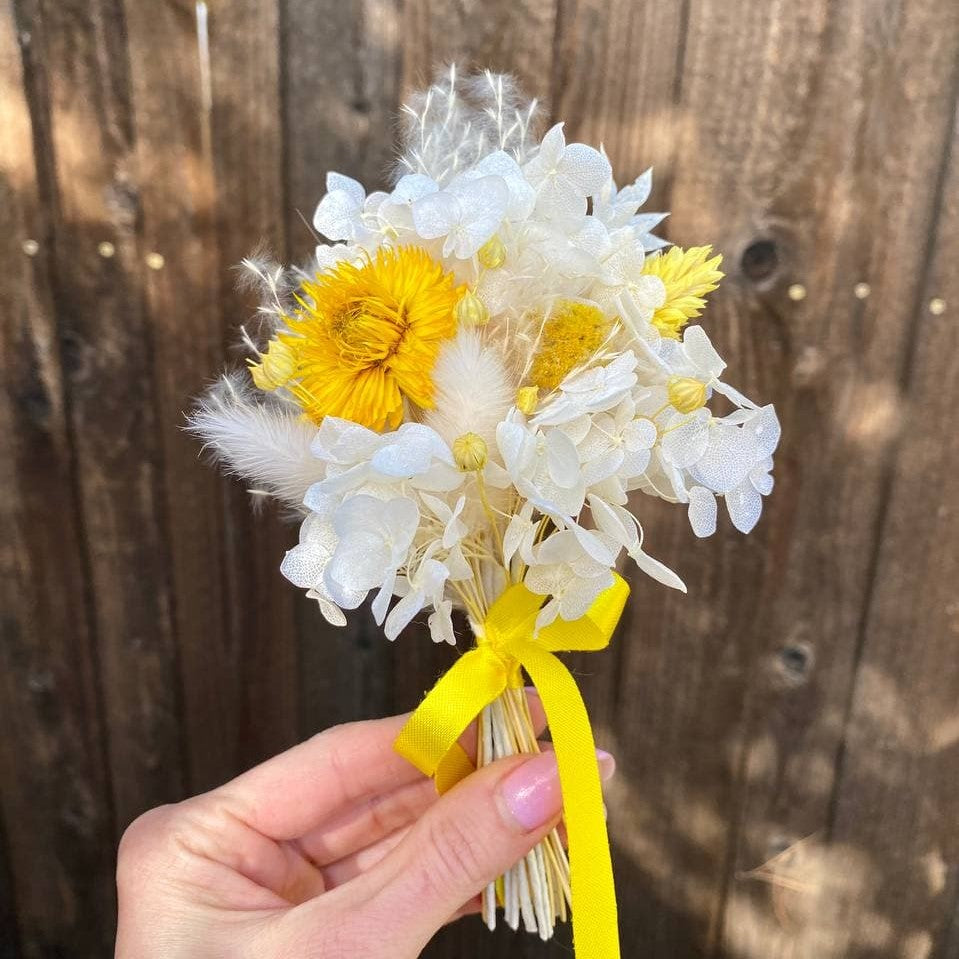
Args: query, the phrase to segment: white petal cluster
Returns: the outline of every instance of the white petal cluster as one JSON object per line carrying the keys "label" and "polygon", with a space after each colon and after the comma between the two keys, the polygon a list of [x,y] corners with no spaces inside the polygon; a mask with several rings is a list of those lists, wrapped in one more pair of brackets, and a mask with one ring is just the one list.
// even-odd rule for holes
{"label": "white petal cluster", "polygon": [[[736,528],[748,533],[759,519],[780,431],[774,408],[755,404],[722,380],[725,364],[700,325],[687,326],[679,339],[664,337],[651,320],[668,295],[663,280],[643,270],[646,257],[667,244],[652,233],[666,214],[639,212],[652,190],[650,171],[618,190],[605,152],[567,140],[562,123],[535,139],[535,104],[521,103],[508,79],[488,74],[463,82],[452,73],[412,103],[399,177],[391,191],[367,194],[361,183],[331,172],[312,224],[330,242],[317,247],[315,270],[322,273],[344,259],[360,264],[380,247],[414,245],[425,249],[478,298],[489,321],[482,328],[461,329],[436,361],[436,409],[412,412],[397,430],[380,434],[354,423],[327,416],[306,448],[301,433],[286,426],[292,449],[275,469],[260,468],[269,490],[299,490],[305,515],[297,544],[284,559],[281,572],[315,599],[331,624],[371,597],[373,615],[391,640],[424,610],[434,641],[455,643],[452,612],[461,607],[476,619],[508,584],[519,581],[545,598],[538,624],[580,618],[611,581],[614,568],[624,552],[647,576],[685,592],[681,578],[645,552],[637,492],[685,505],[694,535],[704,537],[716,531],[719,498]],[[543,323],[558,302],[586,303],[609,319],[610,333],[599,347],[524,413],[515,400],[542,340]],[[484,444],[488,456],[480,469],[461,470],[452,454],[455,440],[468,431]],[[206,421],[193,425],[232,464],[233,434]],[[296,481],[275,475],[287,466]],[[234,429],[247,422],[233,410]]]}

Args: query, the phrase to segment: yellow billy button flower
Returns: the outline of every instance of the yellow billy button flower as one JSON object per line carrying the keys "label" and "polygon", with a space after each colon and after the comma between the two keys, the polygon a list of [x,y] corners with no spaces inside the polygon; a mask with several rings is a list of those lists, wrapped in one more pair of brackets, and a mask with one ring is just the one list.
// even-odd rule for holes
{"label": "yellow billy button flower", "polygon": [[424,409],[433,408],[434,392],[432,373],[441,344],[454,335],[456,328],[455,307],[462,294],[453,277],[420,248],[409,246],[381,249],[359,267],[347,261],[303,284],[297,299],[299,305],[259,362],[251,367],[254,381],[261,389],[287,388],[310,420],[318,424],[329,414],[378,430],[396,428],[403,419],[404,399]]}
{"label": "yellow billy button flower", "polygon": [[506,251],[504,243],[497,233],[479,249],[477,256],[480,263],[484,268],[491,269],[496,269],[504,264],[506,257]]}
{"label": "yellow billy button flower", "polygon": [[570,300],[562,300],[557,302],[543,325],[538,348],[534,357],[529,377],[533,385],[547,391],[555,390],[567,375],[594,355],[601,347],[611,331],[613,323],[596,305]]}
{"label": "yellow billy button flower", "polygon": [[478,327],[485,326],[489,320],[489,310],[480,298],[471,290],[467,290],[458,301],[455,312],[457,323],[465,327]]}
{"label": "yellow billy button flower", "polygon": [[686,414],[692,413],[706,405],[707,389],[705,384],[695,378],[676,376],[671,376],[667,383],[667,394],[669,402],[678,412]]}
{"label": "yellow billy button flower", "polygon": [[452,450],[454,461],[459,469],[465,472],[474,472],[484,468],[488,459],[488,446],[485,440],[477,434],[472,432],[468,432],[456,438],[453,443]]}
{"label": "yellow billy button flower", "polygon": [[528,416],[534,412],[538,404],[539,396],[539,387],[535,386],[528,386],[518,389],[516,397],[516,406],[519,411]]}
{"label": "yellow billy button flower", "polygon": [[667,290],[664,304],[655,311],[651,321],[664,337],[679,339],[681,330],[692,319],[699,316],[705,305],[705,296],[717,288],[724,275],[718,268],[722,260],[720,254],[708,260],[712,246],[684,249],[672,247],[665,253],[647,257],[643,265],[642,274],[658,276]]}

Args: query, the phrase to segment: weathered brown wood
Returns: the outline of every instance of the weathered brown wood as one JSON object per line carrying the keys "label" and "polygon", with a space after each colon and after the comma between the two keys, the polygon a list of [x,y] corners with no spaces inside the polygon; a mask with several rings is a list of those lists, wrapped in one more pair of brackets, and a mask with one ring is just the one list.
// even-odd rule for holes
{"label": "weathered brown wood", "polygon": [[[239,326],[251,319],[257,303],[237,290],[237,274],[233,267],[258,246],[280,258],[286,258],[285,226],[287,215],[284,164],[285,149],[281,95],[280,6],[275,0],[246,0],[236,3],[212,5],[209,12],[210,138],[216,186],[216,236],[220,255],[218,269],[218,314],[222,341],[227,347],[207,373],[239,361],[233,350]],[[294,612],[301,597],[291,593],[277,566],[284,552],[295,540],[295,530],[270,508],[254,514],[248,493],[238,484],[230,484],[224,507],[226,540],[220,545],[228,592],[225,596],[235,657],[232,681],[238,708],[233,768],[243,768],[291,745],[299,738],[299,653]]]}
{"label": "weathered brown wood", "polygon": [[[947,425],[959,386],[959,277],[954,266],[959,252],[959,133],[952,113],[947,168],[932,183],[934,203],[921,249],[920,283],[907,315],[908,331],[886,416],[896,443],[895,463],[879,517],[878,556],[864,625],[835,799],[831,838],[849,857],[838,860],[857,902],[846,931],[849,944],[842,955],[954,956],[959,945],[956,923],[959,888],[957,764],[959,759],[959,658],[955,655],[959,636],[959,554],[955,548],[959,538],[959,435]],[[942,72],[944,90],[956,90],[959,72]]]}
{"label": "weathered brown wood", "polygon": [[[244,491],[197,461],[197,444],[179,432],[181,410],[223,362],[254,301],[235,290],[232,265],[261,241],[282,259],[305,262],[314,244],[308,226],[330,168],[381,188],[390,175],[395,108],[442,61],[513,71],[575,138],[604,142],[622,182],[655,165],[654,207],[674,210],[665,232],[679,244],[711,242],[725,255],[728,278],[704,321],[748,394],[777,404],[785,427],[775,494],[749,540],[724,527],[710,543],[695,541],[679,508],[638,500],[651,551],[685,576],[691,595],[678,597],[640,577],[613,650],[572,659],[603,744],[617,752],[621,774],[608,795],[625,955],[801,959],[953,957],[959,944],[955,631],[956,447],[949,415],[959,395],[956,361],[957,107],[959,12],[948,0],[634,3],[623,0],[408,0],[251,0],[209,5],[209,46],[203,53],[192,0],[16,0],[0,22],[3,301],[0,496],[4,638],[0,650],[0,860],[0,927],[15,909],[17,930],[0,933],[0,956],[108,955],[112,921],[111,844],[118,828],[144,807],[208,786],[325,725],[409,708],[453,657],[415,629],[390,646],[363,610],[338,632],[280,577],[276,566],[296,532],[271,511],[254,518]],[[568,937],[548,946],[471,920],[441,932],[428,956],[569,956]],[[39,240],[36,257],[21,252],[26,237]]]}
{"label": "weathered brown wood", "polygon": [[[38,175],[50,222],[50,284],[62,357],[66,408],[77,477],[76,519],[82,523],[86,552],[85,586],[90,591],[104,700],[116,819],[122,825],[149,806],[180,796],[184,790],[179,721],[179,696],[169,583],[171,572],[163,527],[163,465],[154,400],[153,337],[143,309],[145,263],[138,233],[140,210],[123,9],[110,1],[17,2],[19,21],[32,32],[27,83],[34,128],[44,130],[38,141]],[[80,618],[82,605],[63,604],[68,621]],[[100,243],[111,243],[113,256],[102,256]]]}
{"label": "weathered brown wood", "polygon": [[[706,572],[705,588],[691,605],[674,596],[668,603],[683,617],[700,614],[680,636],[653,614],[651,645],[681,644],[663,656],[666,669],[642,684],[644,651],[636,652],[639,669],[627,668],[632,695],[657,697],[649,743],[633,740],[647,758],[675,738],[660,755],[663,768],[636,784],[639,798],[653,788],[670,837],[666,849],[682,848],[666,899],[698,911],[696,880],[708,877],[723,884],[727,908],[709,935],[716,953],[797,956],[848,956],[840,934],[849,912],[808,906],[799,916],[781,914],[779,885],[746,875],[784,847],[827,828],[849,683],[857,664],[858,631],[875,572],[871,561],[895,429],[890,419],[902,362],[914,334],[914,311],[927,248],[926,235],[938,199],[936,184],[955,99],[952,77],[959,37],[955,14],[947,5],[878,10],[873,4],[806,5],[705,4],[691,8],[682,69],[681,106],[693,120],[682,129],[672,192],[671,237],[684,243],[709,234],[726,253],[731,275],[708,324],[750,394],[777,402],[786,437],[777,460],[778,487],[759,530],[746,542],[730,533],[704,551],[685,548],[668,557],[694,585]],[[859,282],[871,285],[867,300],[856,299]],[[799,880],[815,885],[816,875],[799,871]],[[708,873],[691,865],[696,858],[710,863]]]}
{"label": "weathered brown wood", "polygon": [[51,293],[54,225],[44,185],[37,182],[35,156],[48,148],[49,128],[42,115],[35,58],[44,45],[42,24],[5,6],[0,13],[0,128],[0,204],[5,228],[0,233],[0,432],[0,702],[0,841],[0,956],[39,957],[67,953],[106,955],[111,947],[113,920],[112,849],[114,826],[95,645],[88,604],[88,565],[83,546],[83,521],[76,509],[76,463],[69,433],[59,336]]}
{"label": "weathered brown wood", "polygon": [[[400,52],[395,6],[388,3],[364,2],[345,4],[330,0],[287,0],[282,20],[281,55],[285,67],[283,93],[286,182],[287,251],[292,262],[307,261],[315,244],[311,223],[316,204],[324,192],[327,170],[347,171],[373,191],[388,182],[393,148],[391,133],[399,104]],[[392,711],[390,651],[364,609],[341,631],[326,625],[313,603],[298,596],[301,731],[305,734],[343,720],[360,718],[365,708],[381,715]],[[330,36],[352,37],[351,43],[329,44]]]}

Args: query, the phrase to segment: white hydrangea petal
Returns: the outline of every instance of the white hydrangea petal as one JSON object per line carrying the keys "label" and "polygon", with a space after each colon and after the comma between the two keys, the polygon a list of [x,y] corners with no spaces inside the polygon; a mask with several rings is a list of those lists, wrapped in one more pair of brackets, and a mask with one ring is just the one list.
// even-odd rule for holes
{"label": "white hydrangea petal", "polygon": [[347,625],[347,620],[345,615],[341,609],[321,592],[316,589],[310,589],[306,594],[308,598],[313,599],[317,602],[322,616],[331,625],[338,627],[343,627]]}
{"label": "white hydrangea petal", "polygon": [[704,454],[709,442],[708,422],[710,413],[706,410],[701,410],[689,416],[678,414],[668,420],[660,445],[663,457],[676,467],[685,468],[697,462]]}
{"label": "white hydrangea petal", "polygon": [[692,363],[712,377],[718,377],[726,365],[713,346],[702,326],[695,325],[685,328],[682,343],[686,354]]}
{"label": "white hydrangea petal", "polygon": [[769,471],[772,469],[773,463],[771,458],[768,458],[762,462],[751,472],[749,478],[756,491],[763,495],[768,495],[772,492],[774,485],[774,479],[772,475]]}
{"label": "white hydrangea petal", "polygon": [[781,428],[778,417],[772,404],[760,408],[760,416],[753,422],[752,429],[758,443],[759,455],[770,458],[778,446],[781,436]]}
{"label": "white hydrangea petal", "polygon": [[762,510],[762,496],[748,480],[725,494],[725,500],[728,513],[736,529],[745,534],[751,532],[760,518]]}
{"label": "white hydrangea petal", "polygon": [[[361,225],[360,218],[364,193],[362,186],[358,184],[360,192],[358,200],[354,193],[346,189],[336,188],[327,193],[319,203],[314,214],[313,225],[316,231],[331,240],[350,240],[356,237],[357,227]],[[350,180],[344,176],[343,180]]]}
{"label": "white hydrangea petal", "polygon": [[722,382],[718,380],[712,383],[712,389],[721,394],[727,398],[738,407],[749,410],[754,410],[758,409],[756,404],[738,390],[728,384]]}
{"label": "white hydrangea petal", "polygon": [[611,166],[607,157],[595,148],[579,143],[567,145],[562,155],[561,166],[563,174],[582,195],[589,196],[599,191],[612,174]]}
{"label": "white hydrangea petal", "polygon": [[428,618],[428,626],[433,642],[438,643],[446,643],[455,646],[456,640],[452,620],[452,601],[444,600]]}
{"label": "white hydrangea petal", "polygon": [[525,170],[529,176],[531,170],[534,177],[543,169],[548,170],[555,168],[561,159],[566,148],[566,143],[563,121],[552,126],[543,137],[540,143],[539,149],[535,157],[526,165]]}
{"label": "white hydrangea petal", "polygon": [[609,504],[597,495],[590,495],[588,500],[593,518],[598,528],[608,536],[628,550],[639,548],[640,543],[636,521],[627,511]]}
{"label": "white hydrangea petal", "polygon": [[746,478],[757,461],[758,446],[755,437],[743,428],[719,423],[709,429],[710,438],[703,456],[688,467],[690,475],[699,483],[718,493],[726,493],[740,485]]}
{"label": "white hydrangea petal", "polygon": [[562,431],[557,429],[546,432],[546,460],[550,478],[559,486],[567,489],[573,487],[579,478],[580,466],[579,457],[576,447],[568,436]]}
{"label": "white hydrangea petal", "polygon": [[716,498],[712,491],[700,486],[693,486],[688,492],[689,507],[688,512],[688,517],[692,530],[697,537],[705,538],[715,534],[717,523],[717,503]]}
{"label": "white hydrangea petal", "polygon": [[387,616],[384,631],[386,638],[392,641],[404,630],[418,613],[422,610],[425,598],[422,590],[414,590],[399,600]]}
{"label": "white hydrangea petal", "polygon": [[565,590],[559,602],[559,614],[564,620],[574,621],[583,617],[602,592],[611,587],[614,581],[611,570],[607,570],[593,577],[577,579]]}
{"label": "white hydrangea petal", "polygon": [[418,173],[406,174],[398,180],[390,196],[394,201],[409,203],[439,191],[439,186],[434,180],[427,176]]}
{"label": "white hydrangea petal", "polygon": [[653,171],[650,166],[630,184],[623,187],[616,195],[617,201],[632,205],[633,212],[646,203],[651,192],[653,180]]}
{"label": "white hydrangea petal", "polygon": [[459,199],[448,191],[439,191],[422,197],[414,202],[412,208],[414,226],[419,236],[425,239],[434,239],[447,236],[460,221],[461,211]]}
{"label": "white hydrangea petal", "polygon": [[281,574],[294,585],[301,588],[308,589],[313,587],[322,580],[323,573],[329,560],[329,554],[311,544],[299,544],[286,552],[280,567]]}
{"label": "white hydrangea petal", "polygon": [[624,456],[623,461],[617,472],[625,478],[631,479],[644,473],[648,467],[651,460],[652,454],[650,449],[641,449],[633,451],[627,450]]}
{"label": "white hydrangea petal", "polygon": [[644,552],[640,547],[630,553],[631,557],[642,571],[655,580],[666,586],[677,590],[686,593],[687,587],[681,578],[664,564]]}
{"label": "white hydrangea petal", "polygon": [[406,585],[405,577],[398,579],[395,572],[391,571],[384,581],[371,605],[371,611],[378,626],[382,625],[387,614],[390,602],[397,587],[403,592]]}
{"label": "white hydrangea petal", "polygon": [[670,214],[663,212],[638,214],[630,220],[630,224],[639,234],[647,234],[657,227],[661,222],[667,218]]}
{"label": "white hydrangea petal", "polygon": [[538,192],[535,211],[545,218],[562,222],[574,222],[587,213],[587,197],[573,184],[563,176],[545,180]]}
{"label": "white hydrangea petal", "polygon": [[644,417],[638,417],[626,425],[623,431],[623,438],[626,446],[630,451],[649,450],[654,446],[658,437],[658,431],[654,421]]}
{"label": "white hydrangea petal", "polygon": [[509,189],[504,179],[499,176],[486,176],[478,179],[464,182],[455,188],[460,210],[460,222],[464,231],[477,245],[473,253],[496,232],[506,213],[510,198]]}
{"label": "white hydrangea petal", "polygon": [[366,196],[365,188],[360,182],[348,176],[330,170],[326,176],[326,192],[342,191],[358,206],[362,204]]}

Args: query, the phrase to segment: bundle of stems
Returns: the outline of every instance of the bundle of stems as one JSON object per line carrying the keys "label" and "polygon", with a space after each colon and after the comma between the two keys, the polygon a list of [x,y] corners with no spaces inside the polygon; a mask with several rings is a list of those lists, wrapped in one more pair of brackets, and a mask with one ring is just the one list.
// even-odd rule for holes
{"label": "bundle of stems", "polygon": [[[526,932],[537,932],[544,941],[552,937],[556,921],[566,922],[571,898],[569,864],[558,830],[554,828],[545,839],[500,878],[486,887],[482,897],[482,916],[489,930],[495,929],[498,902],[503,908],[505,921],[510,928],[517,931],[521,920]],[[477,765],[482,766],[507,756],[540,752],[524,690],[520,688],[509,688],[478,716]]]}

